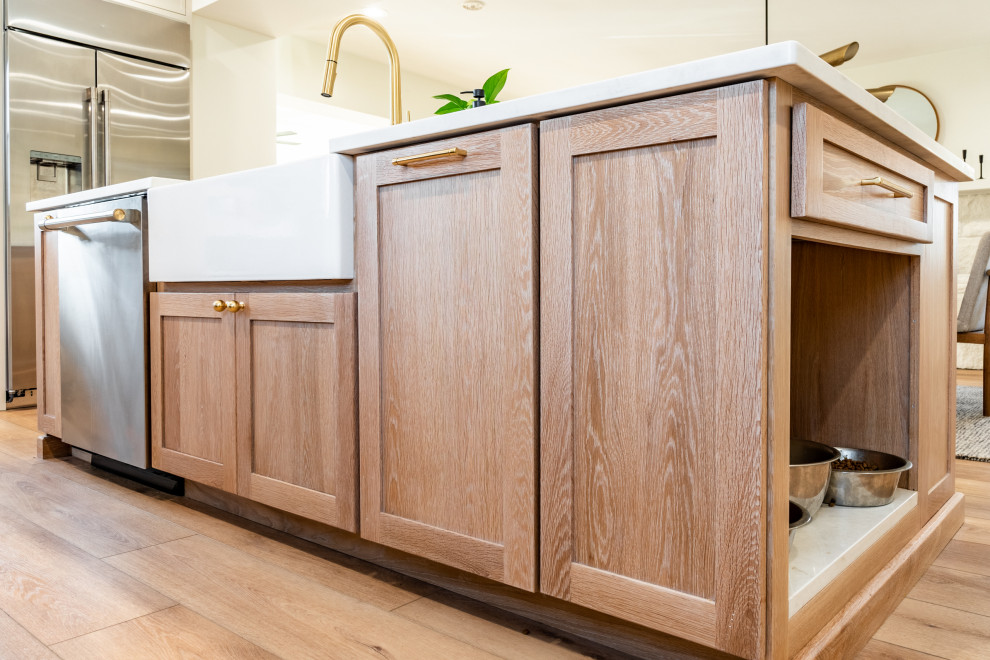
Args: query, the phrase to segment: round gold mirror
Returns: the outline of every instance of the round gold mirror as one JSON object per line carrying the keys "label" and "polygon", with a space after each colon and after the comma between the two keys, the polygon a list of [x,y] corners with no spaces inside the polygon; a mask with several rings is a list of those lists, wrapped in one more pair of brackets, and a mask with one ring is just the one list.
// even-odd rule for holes
{"label": "round gold mirror", "polygon": [[937,111],[930,98],[918,89],[906,85],[894,84],[867,90],[896,112],[915,125],[932,138],[938,140],[940,133],[940,119]]}

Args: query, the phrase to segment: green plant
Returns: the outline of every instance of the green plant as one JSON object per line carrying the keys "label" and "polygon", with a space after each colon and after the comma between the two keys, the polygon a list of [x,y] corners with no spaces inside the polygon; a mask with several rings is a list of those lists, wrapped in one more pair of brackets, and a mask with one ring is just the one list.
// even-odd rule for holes
{"label": "green plant", "polygon": [[[489,77],[485,82],[482,88],[484,90],[485,102],[487,105],[498,103],[496,98],[503,88],[506,82],[509,69],[504,69]],[[472,106],[472,100],[463,99],[454,94],[443,94],[432,97],[436,99],[447,101],[445,105],[436,110],[434,114],[446,114],[466,109]]]}

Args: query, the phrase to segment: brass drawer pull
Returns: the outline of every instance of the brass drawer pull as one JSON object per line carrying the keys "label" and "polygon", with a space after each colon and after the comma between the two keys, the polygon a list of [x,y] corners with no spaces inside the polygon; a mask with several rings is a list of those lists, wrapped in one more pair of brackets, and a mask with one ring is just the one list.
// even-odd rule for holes
{"label": "brass drawer pull", "polygon": [[401,166],[414,166],[429,161],[443,158],[452,157],[464,158],[467,154],[467,151],[460,148],[452,148],[410,156],[407,156],[393,159],[391,164]]}
{"label": "brass drawer pull", "polygon": [[212,303],[213,309],[219,313],[224,312],[227,308],[226,303],[221,300],[217,300]]}
{"label": "brass drawer pull", "polygon": [[879,176],[869,179],[863,179],[860,183],[861,186],[875,185],[881,187],[894,193],[894,198],[913,198],[913,193],[907,189],[897,184],[893,183]]}
{"label": "brass drawer pull", "polygon": [[234,313],[238,312],[246,308],[246,304],[243,302],[230,300],[232,301],[226,301],[225,305],[227,310]]}

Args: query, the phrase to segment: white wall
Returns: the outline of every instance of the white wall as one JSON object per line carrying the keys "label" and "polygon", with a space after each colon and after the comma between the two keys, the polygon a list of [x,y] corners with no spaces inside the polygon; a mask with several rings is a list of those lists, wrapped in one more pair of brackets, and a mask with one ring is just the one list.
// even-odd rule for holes
{"label": "white wall", "polygon": [[[278,40],[278,93],[322,102],[328,105],[387,118],[390,116],[389,92],[390,88],[387,55],[383,45],[380,59],[369,59],[344,52],[340,57],[333,98],[325,99],[320,96],[326,57],[326,45],[296,37],[283,37]],[[414,120],[429,116],[444,103],[433,99],[434,95],[460,92],[464,88],[452,83],[404,70],[401,77],[402,91],[403,122],[407,120],[407,111]]]}
{"label": "white wall", "polygon": [[191,176],[197,178],[273,164],[275,160],[275,127],[277,50],[272,38],[201,17],[193,16],[191,23],[192,55],[191,116]]}
{"label": "white wall", "polygon": [[[295,37],[274,38],[194,15],[192,21],[192,178],[198,178],[274,164],[293,149],[276,148],[276,133],[287,120],[308,114],[310,128],[328,116],[327,129],[333,131],[332,120],[342,127],[344,118],[371,127],[386,122],[390,114],[388,62],[384,47],[379,61],[343,53],[339,66],[334,97],[328,100],[320,96],[326,55],[325,45]],[[402,74],[403,117],[422,118],[430,115],[443,103],[432,98],[436,94],[462,91],[455,85],[410,72]],[[311,155],[310,145],[294,150],[303,155]],[[309,139],[325,139],[318,132],[308,131]],[[284,140],[307,139],[303,135]]]}
{"label": "white wall", "polygon": [[[978,170],[977,154],[985,154],[984,170],[986,178],[990,176],[990,44],[977,46],[903,59],[876,65],[856,67],[854,60],[840,70],[861,85],[868,88],[891,84],[905,84],[921,90],[931,98],[940,116],[941,130],[939,142],[960,157],[963,149],[968,149],[967,161]],[[962,184],[961,189],[990,186],[990,177],[978,184]]]}

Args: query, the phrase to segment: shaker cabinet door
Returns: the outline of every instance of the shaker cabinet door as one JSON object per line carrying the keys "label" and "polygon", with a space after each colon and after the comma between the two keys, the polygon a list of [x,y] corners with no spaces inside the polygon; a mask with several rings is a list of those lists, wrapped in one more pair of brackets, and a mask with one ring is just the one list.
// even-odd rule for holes
{"label": "shaker cabinet door", "polygon": [[766,597],[766,243],[767,239],[765,83],[760,81],[550,120],[541,123],[541,318],[541,590],[550,595],[744,657],[763,656]]}
{"label": "shaker cabinet door", "polygon": [[356,170],[359,303],[359,385],[361,488],[361,535],[367,539],[529,591],[536,588],[536,270],[535,126],[526,125],[359,157]]}
{"label": "shaker cabinet door", "polygon": [[246,302],[246,308],[237,314],[238,495],[349,531],[357,531],[356,364],[356,293],[252,293],[237,298]]}
{"label": "shaker cabinet door", "polygon": [[232,299],[229,294],[152,293],[150,297],[150,340],[152,427],[152,466],[228,492],[236,492],[235,377],[235,314],[214,310],[214,302]]}

